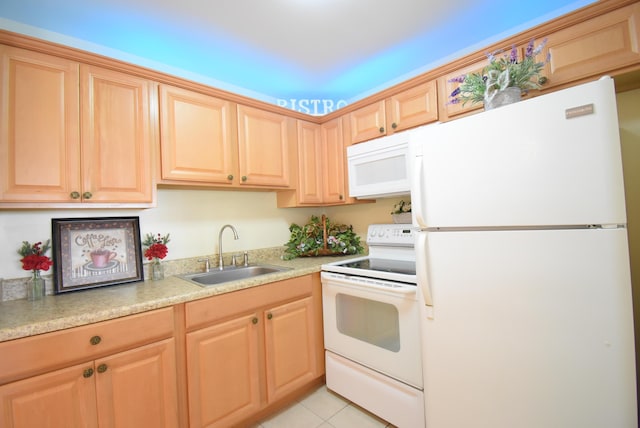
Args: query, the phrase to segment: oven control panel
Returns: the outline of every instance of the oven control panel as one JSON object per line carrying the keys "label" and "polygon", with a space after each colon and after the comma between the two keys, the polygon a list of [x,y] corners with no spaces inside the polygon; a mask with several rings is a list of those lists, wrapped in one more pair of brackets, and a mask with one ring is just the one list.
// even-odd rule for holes
{"label": "oven control panel", "polygon": [[411,224],[373,224],[368,226],[367,244],[370,246],[408,246],[413,247],[414,245],[417,228]]}

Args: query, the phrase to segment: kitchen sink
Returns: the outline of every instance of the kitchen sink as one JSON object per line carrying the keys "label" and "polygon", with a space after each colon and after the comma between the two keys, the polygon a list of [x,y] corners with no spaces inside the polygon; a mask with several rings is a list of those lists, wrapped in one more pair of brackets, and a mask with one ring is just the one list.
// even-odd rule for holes
{"label": "kitchen sink", "polygon": [[240,280],[282,271],[290,270],[290,268],[268,265],[254,265],[252,266],[227,267],[222,270],[213,270],[209,272],[194,273],[183,275],[178,276],[200,286],[206,287],[220,285],[230,281]]}

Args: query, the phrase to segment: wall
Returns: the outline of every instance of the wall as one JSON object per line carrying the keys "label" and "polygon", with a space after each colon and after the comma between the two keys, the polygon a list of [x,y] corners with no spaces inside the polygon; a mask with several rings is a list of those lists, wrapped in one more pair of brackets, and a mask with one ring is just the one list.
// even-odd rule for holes
{"label": "wall", "polygon": [[637,375],[640,375],[640,357],[638,353],[640,349],[640,89],[618,94],[618,110],[625,182],[625,189],[630,253],[635,325],[636,337],[636,367]]}
{"label": "wall", "polygon": [[113,210],[76,209],[72,210],[30,210],[0,211],[0,278],[17,278],[29,276],[21,268],[17,251],[22,241],[36,242],[51,239],[51,218],[140,216],[141,234],[152,233],[170,233],[169,254],[165,260],[177,259],[218,253],[218,234],[221,227],[228,223],[233,224],[238,231],[239,239],[234,241],[231,231],[224,231],[223,252],[229,252],[283,246],[290,237],[288,228],[291,223],[305,224],[312,214],[319,215],[326,213],[332,220],[354,225],[354,230],[365,239],[367,224],[391,221],[390,212],[396,200],[383,201],[354,207],[322,208],[296,208],[278,209],[276,202],[276,192],[245,192],[202,190],[159,189],[158,194],[158,207],[149,209]]}

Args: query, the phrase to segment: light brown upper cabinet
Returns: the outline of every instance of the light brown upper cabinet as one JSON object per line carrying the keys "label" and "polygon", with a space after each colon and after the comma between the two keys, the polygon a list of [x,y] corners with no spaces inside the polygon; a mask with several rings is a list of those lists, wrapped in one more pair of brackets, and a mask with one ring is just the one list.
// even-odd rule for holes
{"label": "light brown upper cabinet", "polygon": [[237,149],[235,127],[235,103],[189,90],[162,84],[159,89],[160,111],[161,182],[181,182],[222,185],[238,184]]}
{"label": "light brown upper cabinet", "polygon": [[0,45],[1,84],[3,96],[0,102],[0,117],[3,124],[0,137],[0,207],[71,207],[83,202],[88,206],[119,206],[144,207],[153,206],[155,199],[155,187],[153,182],[151,150],[155,135],[151,106],[155,101],[155,84],[151,81],[111,70],[81,64],[41,53]]}
{"label": "light brown upper cabinet", "polygon": [[323,147],[321,129],[320,125],[303,121],[297,121],[298,151],[298,181],[297,186],[298,202],[301,204],[321,204],[323,201],[323,174],[325,176],[323,156]]}
{"label": "light brown upper cabinet", "polygon": [[130,75],[97,67],[81,65],[81,128],[82,156],[81,161],[83,182],[82,201],[116,203],[153,202],[155,191],[152,166],[152,147],[157,137],[157,119],[151,119],[151,105],[156,109],[156,83]]}
{"label": "light brown upper cabinet", "polygon": [[323,183],[323,203],[332,205],[352,202],[355,201],[347,196],[346,153],[344,141],[343,122],[342,118],[337,118],[321,124],[322,152],[322,158],[325,168],[322,175]]}
{"label": "light brown upper cabinet", "polygon": [[488,63],[487,58],[479,61],[452,72],[440,78],[438,82],[439,92],[439,115],[440,121],[446,121],[466,115],[483,107],[483,103],[474,103],[468,102],[463,105],[463,102],[455,103],[451,103],[451,95],[461,84],[451,80],[470,73],[479,73]]}
{"label": "light brown upper cabinet", "polygon": [[635,3],[551,34],[543,52],[544,58],[550,53],[550,62],[546,65],[544,74],[549,80],[544,88],[549,88],[609,73],[613,73],[617,70],[636,65],[640,62],[640,3]]}
{"label": "light brown upper cabinet", "polygon": [[430,81],[396,94],[382,101],[366,106],[354,111],[349,114],[351,134],[351,143],[357,143],[428,123],[438,120],[436,81]]}
{"label": "light brown upper cabinet", "polygon": [[297,189],[278,193],[278,207],[286,207],[321,205],[334,205],[343,204],[349,201],[346,197],[345,156],[342,118],[337,118],[321,125],[299,120],[297,126],[298,154]]}
{"label": "light brown upper cabinet", "polygon": [[295,119],[276,113],[244,105],[237,105],[238,137],[238,147],[240,186],[253,187],[286,188],[291,187],[291,173],[290,168],[295,168],[296,132]]}

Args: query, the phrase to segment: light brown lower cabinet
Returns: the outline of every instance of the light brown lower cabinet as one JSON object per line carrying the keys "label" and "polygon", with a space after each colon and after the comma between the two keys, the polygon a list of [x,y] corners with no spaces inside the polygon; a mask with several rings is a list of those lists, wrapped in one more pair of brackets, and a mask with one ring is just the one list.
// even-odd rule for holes
{"label": "light brown lower cabinet", "polygon": [[190,427],[229,427],[244,423],[259,412],[311,384],[324,374],[319,274],[313,274],[230,293],[186,304],[187,340],[187,369]]}
{"label": "light brown lower cabinet", "polygon": [[[176,373],[176,345],[173,336],[158,340],[158,336],[171,336],[173,332],[173,316],[172,307],[142,314],[67,330],[0,343],[0,366],[4,368],[0,380],[0,426],[4,428],[77,428],[146,427],[173,428],[179,426]],[[3,384],[5,379],[16,379]],[[97,358],[85,359],[93,355]]]}
{"label": "light brown lower cabinet", "polygon": [[320,274],[315,273],[168,307],[97,323],[9,341],[0,342],[0,428],[110,428],[135,427],[174,428],[186,426],[187,413],[190,427],[227,427],[248,423],[298,396],[322,381],[324,370]]}
{"label": "light brown lower cabinet", "polygon": [[19,381],[0,387],[0,410],[3,416],[2,426],[7,428],[110,427],[176,427],[177,423],[174,338],[163,341],[90,362],[77,365]]}

